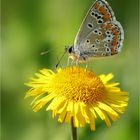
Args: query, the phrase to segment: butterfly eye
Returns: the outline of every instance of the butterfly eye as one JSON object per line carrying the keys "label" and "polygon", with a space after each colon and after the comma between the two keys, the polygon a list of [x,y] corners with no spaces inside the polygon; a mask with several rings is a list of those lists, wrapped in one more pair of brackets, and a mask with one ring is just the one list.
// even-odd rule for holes
{"label": "butterfly eye", "polygon": [[72,53],[73,49],[73,47],[70,47],[68,50],[69,53]]}

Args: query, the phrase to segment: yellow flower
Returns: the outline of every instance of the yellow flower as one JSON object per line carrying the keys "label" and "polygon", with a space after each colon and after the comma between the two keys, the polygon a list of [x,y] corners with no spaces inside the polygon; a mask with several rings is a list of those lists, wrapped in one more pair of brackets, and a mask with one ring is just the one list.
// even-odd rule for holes
{"label": "yellow flower", "polygon": [[45,111],[52,110],[52,117],[58,116],[58,122],[70,122],[73,117],[74,127],[84,127],[86,123],[89,123],[92,130],[95,130],[95,120],[98,116],[105,122],[107,126],[111,125],[110,119],[114,121],[119,118],[119,113],[123,113],[128,103],[128,93],[120,90],[120,88],[116,86],[120,83],[109,83],[107,82],[113,78],[112,74],[96,76],[94,72],[86,69],[74,66],[75,67],[69,67],[62,69],[58,68],[56,73],[55,73],[49,69],[44,69],[39,72],[41,73],[36,73],[37,78],[31,78],[31,82],[25,84],[32,88],[27,92],[25,97],[36,96],[32,103],[32,107],[35,112],[39,111],[39,110],[49,102],[50,102]]}

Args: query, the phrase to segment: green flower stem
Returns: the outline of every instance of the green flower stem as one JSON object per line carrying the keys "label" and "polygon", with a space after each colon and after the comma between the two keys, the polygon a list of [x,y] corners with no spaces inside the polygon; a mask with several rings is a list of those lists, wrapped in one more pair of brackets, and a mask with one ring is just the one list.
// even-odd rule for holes
{"label": "green flower stem", "polygon": [[72,136],[72,140],[77,140],[77,129],[78,128],[74,127],[73,118],[71,120],[71,124]]}

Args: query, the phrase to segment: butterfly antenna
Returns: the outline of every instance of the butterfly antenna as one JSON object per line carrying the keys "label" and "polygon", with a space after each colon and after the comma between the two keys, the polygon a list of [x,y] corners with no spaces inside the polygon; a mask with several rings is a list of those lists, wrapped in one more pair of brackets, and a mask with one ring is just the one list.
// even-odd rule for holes
{"label": "butterfly antenna", "polygon": [[61,57],[62,58],[58,59],[58,63],[56,65],[56,69],[65,55],[67,51],[65,51]]}

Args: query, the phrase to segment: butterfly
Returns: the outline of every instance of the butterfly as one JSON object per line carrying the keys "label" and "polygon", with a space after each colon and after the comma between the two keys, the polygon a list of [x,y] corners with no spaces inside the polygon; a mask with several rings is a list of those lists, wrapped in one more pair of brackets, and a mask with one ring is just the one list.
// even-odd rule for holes
{"label": "butterfly", "polygon": [[124,33],[123,29],[121,25],[116,19],[116,18],[112,9],[106,0],[96,0],[91,7],[88,12],[85,18],[82,23],[80,28],[75,38],[74,45],[70,46],[69,45],[66,49],[66,52],[68,52],[69,58],[70,58],[75,61],[80,62],[85,62],[90,59],[93,58],[97,58],[101,57],[112,56],[118,54],[121,50],[123,43],[124,37]]}

